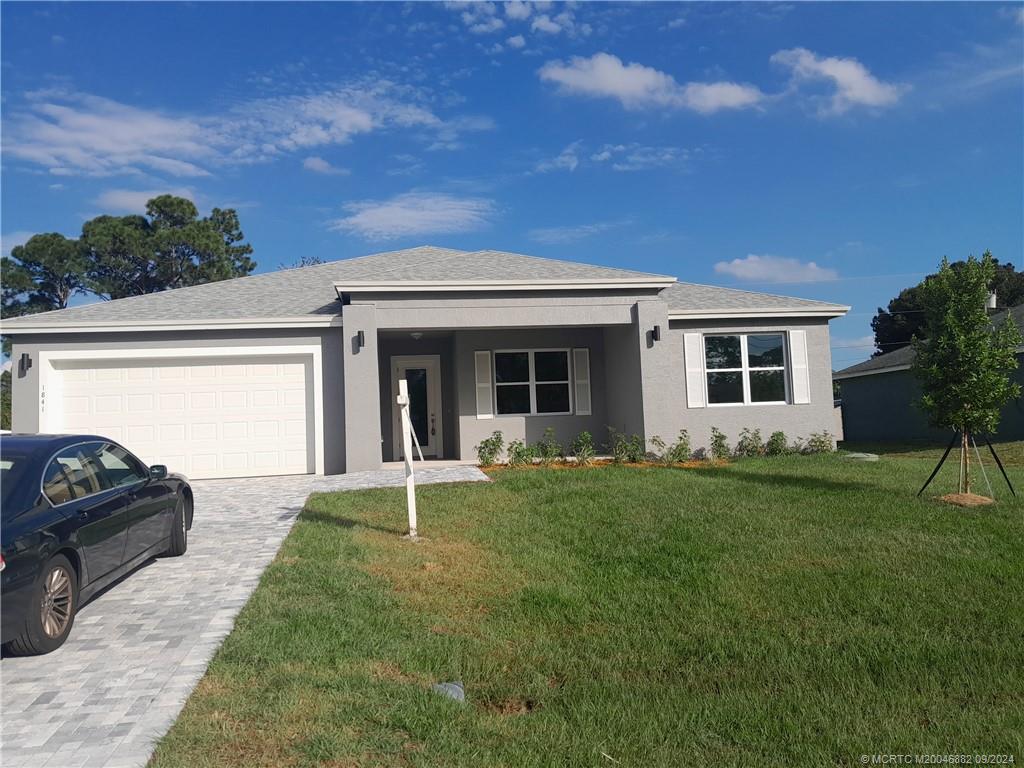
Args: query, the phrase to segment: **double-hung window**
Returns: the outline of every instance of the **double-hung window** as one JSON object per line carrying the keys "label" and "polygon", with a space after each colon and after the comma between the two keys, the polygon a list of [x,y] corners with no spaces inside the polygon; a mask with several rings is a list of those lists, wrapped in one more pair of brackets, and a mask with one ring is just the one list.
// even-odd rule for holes
{"label": "double-hung window", "polygon": [[560,414],[571,414],[569,349],[549,350],[495,351],[494,356],[496,408],[499,415]]}
{"label": "double-hung window", "polygon": [[707,380],[707,401],[709,405],[787,403],[787,380],[785,335],[781,333],[754,334],[704,335],[705,368]]}

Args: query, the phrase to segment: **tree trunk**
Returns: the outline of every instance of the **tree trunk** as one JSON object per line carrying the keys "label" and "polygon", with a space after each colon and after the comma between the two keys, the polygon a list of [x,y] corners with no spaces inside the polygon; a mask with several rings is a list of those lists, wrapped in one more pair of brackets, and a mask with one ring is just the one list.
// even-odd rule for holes
{"label": "tree trunk", "polygon": [[963,494],[970,493],[970,480],[969,476],[970,468],[969,439],[969,433],[964,429],[961,433],[960,479],[959,477],[958,492]]}

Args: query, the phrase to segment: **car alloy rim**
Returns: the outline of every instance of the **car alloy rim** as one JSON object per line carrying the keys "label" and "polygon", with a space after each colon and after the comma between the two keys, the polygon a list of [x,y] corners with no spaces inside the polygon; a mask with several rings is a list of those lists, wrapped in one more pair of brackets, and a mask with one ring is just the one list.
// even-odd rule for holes
{"label": "car alloy rim", "polygon": [[47,636],[54,638],[59,637],[66,629],[70,621],[72,606],[72,583],[70,575],[64,567],[58,566],[48,572],[44,586],[44,593],[41,603],[41,621],[43,629]]}
{"label": "car alloy rim", "polygon": [[181,526],[182,540],[185,541],[187,540],[187,528],[184,505],[182,502],[181,507]]}

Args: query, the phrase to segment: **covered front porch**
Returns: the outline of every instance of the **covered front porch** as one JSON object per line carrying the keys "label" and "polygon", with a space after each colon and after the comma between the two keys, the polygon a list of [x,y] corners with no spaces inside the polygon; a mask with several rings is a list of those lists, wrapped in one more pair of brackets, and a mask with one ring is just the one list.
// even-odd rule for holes
{"label": "covered front porch", "polygon": [[[628,293],[562,296],[548,292],[472,295],[348,296],[343,311],[343,360],[345,467],[347,472],[375,469],[402,458],[396,400],[400,378],[409,382],[413,425],[428,460],[475,460],[477,444],[499,430],[506,441],[538,442],[552,428],[557,441],[566,446],[585,430],[599,443],[605,442],[609,426],[624,433],[645,435],[658,413],[667,413],[674,386],[680,386],[681,350],[674,350],[656,330],[668,330],[667,304],[654,297],[640,299]],[[670,435],[673,425],[654,426]]]}
{"label": "covered front porch", "polygon": [[609,424],[621,429],[630,421],[628,414],[618,412],[639,401],[638,380],[614,375],[616,395],[609,413],[608,348],[613,350],[619,367],[629,355],[619,348],[615,327],[564,327],[519,329],[385,330],[377,332],[381,462],[395,462],[403,459],[397,403],[398,381],[404,377],[409,386],[411,419],[426,461],[475,461],[477,443],[499,430],[507,441],[537,442],[550,427],[560,442],[567,445],[582,431],[588,431],[600,442],[605,436]]}

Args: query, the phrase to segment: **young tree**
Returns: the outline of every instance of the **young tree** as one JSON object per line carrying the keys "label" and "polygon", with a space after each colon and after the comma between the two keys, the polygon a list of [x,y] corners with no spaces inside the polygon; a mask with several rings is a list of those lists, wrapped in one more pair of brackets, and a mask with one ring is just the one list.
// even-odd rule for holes
{"label": "young tree", "polygon": [[990,317],[986,309],[986,301],[996,270],[994,259],[987,250],[980,260],[972,256],[955,270],[945,258],[937,274],[927,279],[922,286],[925,311],[924,339],[914,338],[915,358],[911,369],[920,382],[923,394],[920,402],[935,426],[961,432],[961,493],[970,493],[970,464],[968,448],[973,433],[994,433],[997,429],[1001,407],[1011,399],[1020,396],[1020,386],[1010,380],[1009,374],[1017,368],[1016,350],[1021,343],[1020,331],[1007,314],[1000,321]]}

